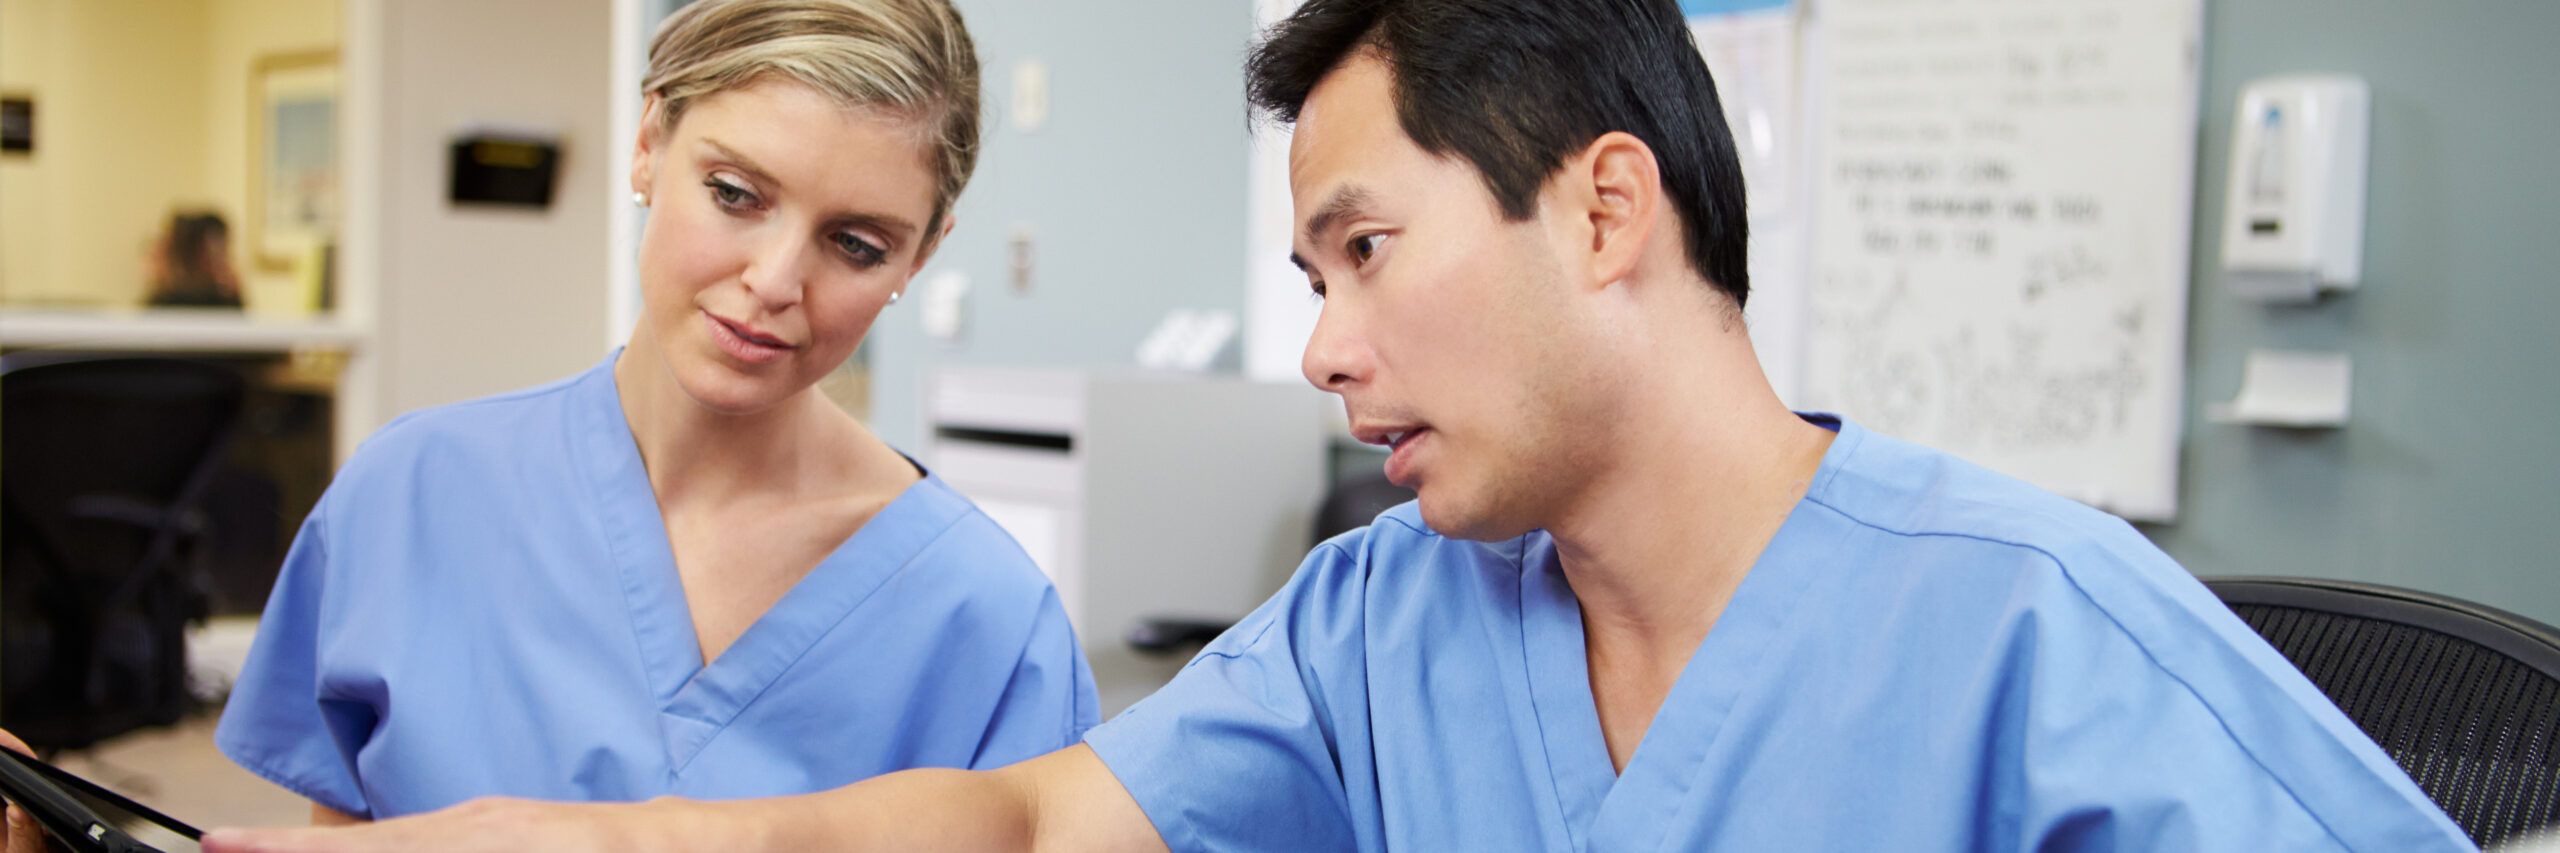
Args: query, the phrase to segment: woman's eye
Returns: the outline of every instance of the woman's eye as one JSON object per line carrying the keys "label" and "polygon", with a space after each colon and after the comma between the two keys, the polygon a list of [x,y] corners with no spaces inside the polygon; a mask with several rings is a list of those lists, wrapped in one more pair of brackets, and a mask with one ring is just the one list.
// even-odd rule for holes
{"label": "woman's eye", "polygon": [[1378,234],[1367,234],[1352,238],[1348,245],[1349,252],[1356,262],[1365,263],[1374,255],[1385,235]]}
{"label": "woman's eye", "polygon": [[849,233],[839,233],[834,239],[840,249],[848,254],[861,267],[868,268],[886,261],[886,250]]}
{"label": "woman's eye", "polygon": [[753,195],[746,190],[717,177],[706,179],[705,185],[710,188],[716,202],[725,208],[737,209],[751,206],[755,199]]}

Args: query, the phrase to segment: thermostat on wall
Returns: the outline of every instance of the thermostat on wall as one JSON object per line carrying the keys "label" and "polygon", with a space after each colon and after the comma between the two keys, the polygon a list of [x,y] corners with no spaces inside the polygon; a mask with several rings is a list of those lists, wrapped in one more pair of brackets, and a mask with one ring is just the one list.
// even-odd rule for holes
{"label": "thermostat on wall", "polygon": [[480,135],[459,138],[452,142],[450,200],[457,204],[484,204],[548,208],[553,196],[560,148],[555,140],[525,137]]}

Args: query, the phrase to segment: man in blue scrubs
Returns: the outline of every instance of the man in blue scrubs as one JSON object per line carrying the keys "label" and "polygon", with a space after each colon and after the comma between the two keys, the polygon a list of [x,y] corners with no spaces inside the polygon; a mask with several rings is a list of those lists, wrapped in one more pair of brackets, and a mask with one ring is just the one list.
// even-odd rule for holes
{"label": "man in blue scrubs", "polygon": [[1311,0],[1255,53],[1249,77],[1256,104],[1297,126],[1291,156],[1299,262],[1326,306],[1303,363],[1310,380],[1342,397],[1357,435],[1394,448],[1386,469],[1420,498],[1318,548],[1284,590],[1204,651],[1170,684],[1072,748],[991,773],[911,770],[819,795],[748,802],[556,807],[504,802],[352,834],[223,835],[214,849],[376,849],[553,841],[666,849],[1692,850],[2467,849],[2468,842],[2381,751],[2183,570],[2120,521],[1944,455],[1780,404],[1757,365],[1740,312],[1747,297],[1742,182],[1709,78],[1670,0]]}

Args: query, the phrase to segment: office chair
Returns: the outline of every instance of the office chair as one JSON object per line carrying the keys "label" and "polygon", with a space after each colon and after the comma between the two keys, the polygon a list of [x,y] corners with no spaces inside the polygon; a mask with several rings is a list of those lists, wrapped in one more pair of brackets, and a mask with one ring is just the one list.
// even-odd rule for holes
{"label": "office chair", "polygon": [[187,711],[184,624],[204,614],[201,498],[231,439],[245,392],[245,381],[229,369],[205,363],[164,358],[107,358],[34,362],[16,356],[0,361],[0,723],[40,750],[78,749],[133,728],[174,723]]}
{"label": "office chair", "polygon": [[2303,578],[2233,577],[2204,579],[2207,586],[2299,669],[2387,752],[2475,843],[2488,847],[2560,825],[2560,631],[2521,616],[2446,597],[2379,585]]}

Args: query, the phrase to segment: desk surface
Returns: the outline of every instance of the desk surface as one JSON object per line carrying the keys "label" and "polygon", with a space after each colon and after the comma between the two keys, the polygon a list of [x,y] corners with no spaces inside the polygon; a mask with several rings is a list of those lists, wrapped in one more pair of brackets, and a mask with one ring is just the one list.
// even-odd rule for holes
{"label": "desk surface", "polygon": [[350,349],[363,343],[367,336],[360,328],[334,317],[287,319],[258,317],[227,309],[162,309],[104,310],[0,310],[0,347],[87,350],[233,352],[286,352],[307,348]]}

